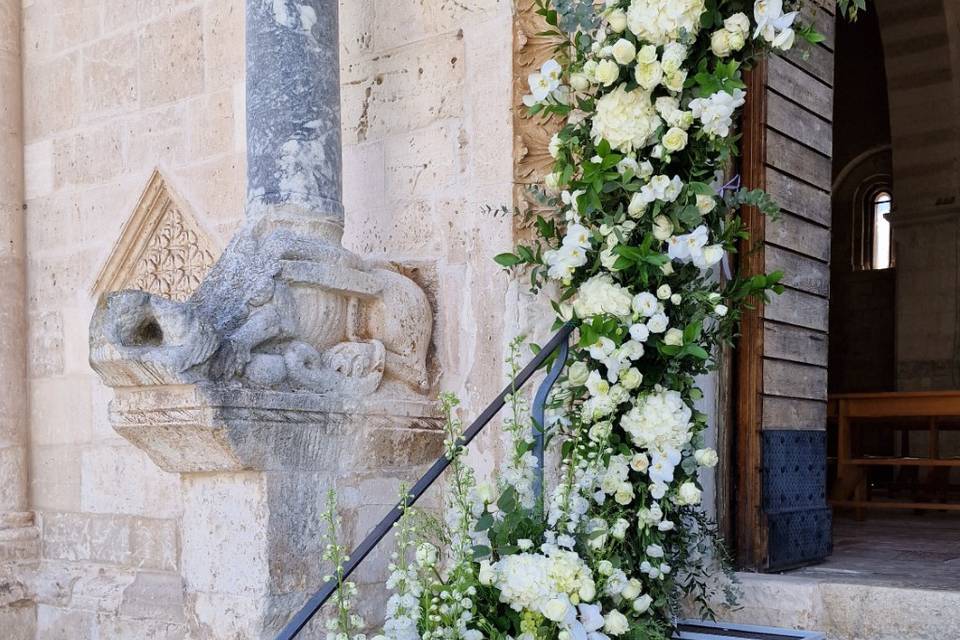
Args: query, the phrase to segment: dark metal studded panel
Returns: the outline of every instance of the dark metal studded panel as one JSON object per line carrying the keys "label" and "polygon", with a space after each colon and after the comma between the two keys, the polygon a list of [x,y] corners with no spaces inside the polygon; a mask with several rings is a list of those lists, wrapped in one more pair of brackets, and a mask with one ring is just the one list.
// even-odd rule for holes
{"label": "dark metal studded panel", "polygon": [[826,495],[826,431],[767,430],[763,432],[763,506],[769,527],[768,542],[768,570],[781,570],[822,560],[832,553],[832,518]]}

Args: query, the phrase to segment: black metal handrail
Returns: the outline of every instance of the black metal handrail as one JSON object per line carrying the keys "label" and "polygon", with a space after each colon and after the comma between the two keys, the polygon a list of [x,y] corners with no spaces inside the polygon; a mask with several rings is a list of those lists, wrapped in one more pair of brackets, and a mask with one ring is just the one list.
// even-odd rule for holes
{"label": "black metal handrail", "polygon": [[[535,454],[540,462],[537,473],[537,492],[542,491],[545,438],[545,405],[551,388],[558,378],[566,361],[569,347],[569,338],[574,329],[574,323],[566,323],[465,431],[457,446],[466,446],[477,436],[505,404],[507,397],[518,391],[555,352],[559,355],[537,393],[532,410],[535,432]],[[452,462],[444,455],[438,459],[413,487],[406,499],[400,502],[390,511],[349,556],[349,560],[345,563],[340,580],[333,578],[324,584],[318,592],[314,594],[279,633],[276,640],[293,640],[335,593],[341,581],[345,581],[391,530],[400,519],[405,508],[414,504],[440,476]]]}

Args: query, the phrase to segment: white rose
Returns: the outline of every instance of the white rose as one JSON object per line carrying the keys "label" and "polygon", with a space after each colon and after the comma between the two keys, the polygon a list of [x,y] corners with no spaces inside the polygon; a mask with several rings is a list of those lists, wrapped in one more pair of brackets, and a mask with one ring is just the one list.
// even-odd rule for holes
{"label": "white rose", "polygon": [[621,9],[618,8],[613,10],[608,14],[607,19],[611,30],[616,33],[622,33],[627,27],[627,17],[625,12]]}
{"label": "white rose", "polygon": [[543,607],[541,613],[548,619],[555,622],[562,622],[567,616],[568,611],[571,606],[568,602],[559,598],[554,598],[546,603]]}
{"label": "white rose", "polygon": [[645,324],[638,324],[631,325],[630,330],[630,334],[632,339],[638,342],[645,342],[649,336],[649,331]]}
{"label": "white rose", "polygon": [[612,574],[614,570],[614,568],[611,562],[607,560],[603,560],[598,563],[597,568],[598,571],[601,575],[608,576]]}
{"label": "white rose", "polygon": [[668,284],[664,284],[659,287],[656,294],[658,299],[663,300],[670,298],[672,294],[672,290]]}
{"label": "white rose", "polygon": [[724,28],[731,33],[744,35],[749,33],[751,24],[748,16],[741,12],[732,15],[724,20]]}
{"label": "white rose", "polygon": [[612,423],[608,421],[603,421],[595,424],[591,427],[588,433],[588,437],[595,442],[601,442],[606,440],[612,433]]}
{"label": "white rose", "polygon": [[570,383],[575,386],[581,386],[585,385],[590,375],[589,367],[583,361],[577,361],[571,365],[568,371],[568,379]]}
{"label": "white rose", "polygon": [[714,313],[719,317],[725,317],[729,311],[727,306],[722,304],[714,306]]}
{"label": "white rose", "polygon": [[730,41],[730,33],[725,29],[721,29],[714,32],[711,36],[711,49],[714,55],[723,59],[732,53],[732,49]]}
{"label": "white rose", "polygon": [[632,309],[637,313],[643,316],[648,317],[652,316],[657,312],[658,306],[657,298],[649,292],[642,292],[634,297],[632,301]]}
{"label": "white rose", "polygon": [[665,134],[662,139],[663,146],[671,153],[679,151],[685,148],[688,142],[688,136],[687,132],[680,128],[676,127],[671,127]]}
{"label": "white rose", "polygon": [[687,78],[687,70],[680,70],[678,71],[666,74],[663,83],[666,88],[671,91],[677,93],[682,91]]}
{"label": "white rose", "polygon": [[647,321],[647,327],[650,333],[657,334],[663,333],[668,329],[669,321],[666,315],[662,313],[656,313]]}
{"label": "white rose", "polygon": [[636,159],[630,156],[626,156],[618,162],[617,169],[620,174],[625,174],[629,171],[631,171],[635,177],[639,172],[639,165]]}
{"label": "white rose", "polygon": [[635,71],[635,79],[638,85],[649,91],[659,85],[663,78],[663,73],[662,68],[659,62],[656,61],[644,64],[638,64]]}
{"label": "white rose", "polygon": [[611,635],[617,636],[626,633],[629,629],[629,623],[626,617],[617,610],[611,610],[604,618],[604,631]]}
{"label": "white rose", "polygon": [[639,580],[631,579],[626,588],[621,593],[622,597],[631,601],[637,598],[641,595],[643,585]]}
{"label": "white rose", "polygon": [[621,38],[613,46],[612,52],[615,60],[621,65],[627,65],[634,61],[637,54],[635,45],[627,39]]}
{"label": "white rose", "polygon": [[716,201],[713,197],[708,195],[698,194],[696,197],[696,205],[698,210],[702,215],[706,215],[714,209],[716,205]]}
{"label": "white rose", "polygon": [[664,551],[662,547],[656,544],[652,544],[647,546],[646,550],[646,555],[651,558],[659,559],[664,557]]}
{"label": "white rose", "polygon": [[575,91],[582,92],[588,90],[590,86],[590,82],[587,76],[583,73],[572,73],[570,79],[570,85]]}
{"label": "white rose", "polygon": [[641,39],[661,46],[675,40],[685,33],[696,36],[700,27],[700,19],[705,7],[705,0],[633,0],[627,11],[627,27]]}
{"label": "white rose", "polygon": [[654,220],[653,235],[657,240],[664,241],[668,239],[673,234],[674,228],[672,223],[669,218],[663,215],[659,215]]}
{"label": "white rose", "polygon": [[638,218],[645,212],[647,206],[647,202],[640,193],[634,193],[628,206],[628,214],[633,217]]}
{"label": "white rose", "polygon": [[578,594],[582,602],[590,602],[596,597],[596,586],[594,580],[586,580],[581,585],[578,591]]}
{"label": "white rose", "polygon": [[632,486],[628,483],[623,483],[618,489],[614,495],[614,498],[617,503],[624,506],[630,504],[634,497],[634,491]]}
{"label": "white rose", "polygon": [[676,500],[677,504],[687,506],[699,504],[701,502],[702,492],[693,482],[686,482],[680,486]]}
{"label": "white rose", "polygon": [[657,61],[658,59],[657,50],[655,46],[651,45],[643,45],[640,49],[637,55],[637,64],[649,64]]}
{"label": "white rose", "polygon": [[639,370],[633,367],[624,372],[620,377],[620,383],[626,390],[633,390],[639,387],[642,382],[643,377]]}
{"label": "white rose", "polygon": [[683,346],[683,332],[676,328],[671,328],[666,333],[664,339],[664,343],[671,346]]}
{"label": "white rose", "polygon": [[623,518],[619,518],[610,529],[611,535],[618,540],[623,540],[629,527],[629,522]]}
{"label": "white rose", "polygon": [[679,294],[673,294],[670,299],[671,303],[675,305],[677,305],[681,304],[682,300],[682,296]]}
{"label": "white rose", "polygon": [[647,612],[652,604],[653,600],[651,596],[646,594],[634,600],[632,607],[634,611],[638,614],[642,614]]}
{"label": "white rose", "polygon": [[711,448],[697,449],[694,454],[694,458],[699,465],[704,467],[711,468],[715,467],[719,461],[717,452]]}
{"label": "white rose", "polygon": [[584,63],[583,69],[583,73],[586,78],[591,81],[597,81],[596,74],[598,63],[594,60],[589,60]]}
{"label": "white rose", "polygon": [[649,459],[646,454],[635,454],[630,462],[630,468],[639,473],[645,473],[649,467]]}
{"label": "white rose", "polygon": [[620,69],[616,62],[612,60],[603,60],[597,65],[596,76],[598,82],[605,86],[611,86],[618,78],[620,73]]}

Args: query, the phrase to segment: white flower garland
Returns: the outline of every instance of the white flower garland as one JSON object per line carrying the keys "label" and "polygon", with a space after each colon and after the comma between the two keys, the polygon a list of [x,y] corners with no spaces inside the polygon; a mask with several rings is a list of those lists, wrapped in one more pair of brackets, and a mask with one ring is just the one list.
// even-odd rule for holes
{"label": "white flower garland", "polygon": [[[741,68],[768,49],[789,50],[798,37],[814,42],[820,38],[810,26],[797,24],[797,0],[608,0],[594,13],[592,0],[536,0],[538,11],[566,43],[529,78],[530,94],[523,99],[531,113],[551,116],[563,125],[548,146],[555,163],[538,197],[558,211],[553,218],[536,217],[539,242],[496,257],[504,267],[529,269],[535,289],[553,280],[562,293],[554,303],[559,323],[575,321],[579,338],[550,412],[562,455],[559,484],[537,505],[532,490],[536,469],[526,403],[519,393],[509,398],[513,415],[506,420],[508,465],[496,484],[476,484],[453,444],[459,425],[452,412],[455,400],[443,398],[448,415],[447,451],[455,466],[446,528],[418,546],[415,565],[395,560],[390,585],[395,588],[383,639],[446,638],[513,640],[608,640],[612,638],[666,640],[671,637],[677,597],[688,594],[707,606],[704,578],[712,540],[700,506],[699,469],[716,466],[719,455],[703,443],[707,417],[696,411],[695,377],[711,370],[714,348],[733,334],[744,302],[780,289],[779,274],[718,278],[716,268],[745,234],[737,212],[745,204],[772,215],[778,209],[763,192],[743,190],[721,179],[736,154],[735,121],[746,97]],[[842,12],[853,16],[864,0],[838,0]],[[407,528],[401,528],[401,556],[411,545]],[[340,623],[330,640],[348,640]],[[510,360],[515,371],[518,352],[514,342]],[[440,549],[452,543],[445,563]]]}

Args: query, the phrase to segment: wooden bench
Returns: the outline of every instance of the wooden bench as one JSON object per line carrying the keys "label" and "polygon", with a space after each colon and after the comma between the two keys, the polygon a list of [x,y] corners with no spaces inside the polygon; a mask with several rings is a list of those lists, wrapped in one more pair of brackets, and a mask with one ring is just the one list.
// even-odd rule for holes
{"label": "wooden bench", "polygon": [[[933,502],[904,502],[888,500],[870,500],[867,494],[866,468],[881,466],[927,468],[938,468],[948,473],[950,468],[960,467],[960,458],[941,458],[939,436],[943,418],[960,419],[960,391],[936,391],[932,392],[897,392],[842,394],[830,395],[827,416],[836,420],[838,437],[837,461],[838,467],[837,481],[831,502],[834,506],[855,508],[860,518],[864,508],[951,510],[960,510],[960,504]],[[922,427],[930,433],[927,457],[921,458],[905,456],[869,457],[853,449],[853,421],[860,419],[893,419],[897,418],[926,419]],[[916,425],[904,425],[896,427],[903,431],[918,429]]]}

